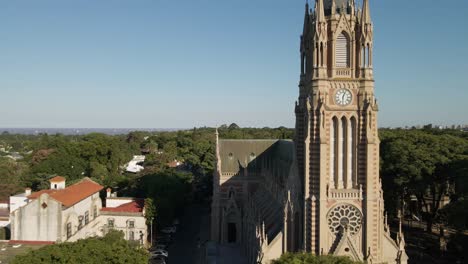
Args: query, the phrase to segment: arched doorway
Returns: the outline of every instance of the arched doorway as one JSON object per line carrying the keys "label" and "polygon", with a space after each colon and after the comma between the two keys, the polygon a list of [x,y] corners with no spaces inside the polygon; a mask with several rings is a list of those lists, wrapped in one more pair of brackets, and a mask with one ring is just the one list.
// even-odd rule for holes
{"label": "arched doorway", "polygon": [[237,230],[236,223],[229,222],[228,225],[228,243],[236,243],[237,241]]}
{"label": "arched doorway", "polygon": [[228,243],[233,244],[238,243],[239,238],[238,235],[238,226],[239,220],[237,214],[238,213],[232,212],[227,215],[226,220],[226,230],[225,232],[226,236],[225,241]]}

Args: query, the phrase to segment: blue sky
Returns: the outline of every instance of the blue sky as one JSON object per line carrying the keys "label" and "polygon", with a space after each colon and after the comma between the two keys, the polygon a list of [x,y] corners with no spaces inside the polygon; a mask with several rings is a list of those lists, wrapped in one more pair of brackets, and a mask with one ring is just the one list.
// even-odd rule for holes
{"label": "blue sky", "polygon": [[[299,65],[299,39],[303,24],[304,0],[23,0],[0,0],[0,127],[104,127],[188,128],[196,126],[213,126],[235,122],[242,126],[294,126],[294,102],[298,96]],[[376,79],[376,91],[380,106],[380,126],[400,126],[431,123],[443,124],[468,123],[468,50],[466,44],[468,40],[468,0],[439,1],[405,0],[380,1],[370,0],[375,30],[374,70]]]}

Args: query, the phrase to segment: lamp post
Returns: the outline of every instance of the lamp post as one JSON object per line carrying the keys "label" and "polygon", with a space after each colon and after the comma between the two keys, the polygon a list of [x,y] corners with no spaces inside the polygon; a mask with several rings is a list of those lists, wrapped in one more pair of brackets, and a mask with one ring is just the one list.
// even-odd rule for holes
{"label": "lamp post", "polygon": [[150,230],[150,245],[153,246],[153,217],[151,217],[150,220],[150,227],[151,225]]}

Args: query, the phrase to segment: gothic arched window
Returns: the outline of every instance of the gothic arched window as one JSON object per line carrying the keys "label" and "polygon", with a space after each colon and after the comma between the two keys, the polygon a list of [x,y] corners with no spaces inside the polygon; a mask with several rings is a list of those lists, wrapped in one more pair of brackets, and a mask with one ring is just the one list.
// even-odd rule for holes
{"label": "gothic arched window", "polygon": [[339,67],[344,68],[349,67],[350,63],[349,64],[350,59],[349,50],[349,40],[346,34],[343,32],[337,37],[336,44],[336,50],[335,54],[336,60],[336,67]]}

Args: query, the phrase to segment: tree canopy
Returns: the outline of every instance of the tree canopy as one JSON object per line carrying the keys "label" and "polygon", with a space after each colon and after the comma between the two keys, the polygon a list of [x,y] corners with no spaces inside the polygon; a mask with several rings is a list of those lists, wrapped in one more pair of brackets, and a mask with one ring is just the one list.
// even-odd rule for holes
{"label": "tree canopy", "polygon": [[420,214],[427,223],[428,231],[431,230],[433,222],[437,218],[442,207],[442,199],[448,196],[460,196],[463,201],[464,184],[467,180],[468,156],[468,140],[464,135],[451,132],[443,133],[437,130],[424,130],[380,130],[381,144],[381,175],[383,179],[384,192],[387,210],[394,213],[402,208],[402,204],[397,204],[397,201],[409,203],[415,197],[417,201],[417,209],[411,213]]}
{"label": "tree canopy", "polygon": [[17,256],[12,262],[12,264],[28,264],[32,263],[43,264],[80,264],[84,263],[95,264],[107,263],[114,264],[125,264],[129,263],[142,264],[148,264],[148,253],[142,248],[125,240],[123,233],[119,231],[112,230],[105,236],[100,238],[94,237],[81,240],[71,243],[64,243],[46,246],[37,250],[32,251],[24,255]]}

